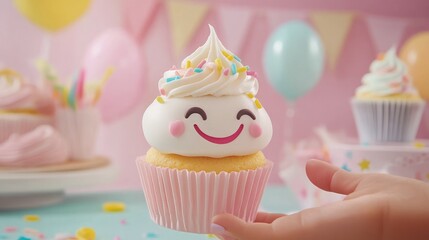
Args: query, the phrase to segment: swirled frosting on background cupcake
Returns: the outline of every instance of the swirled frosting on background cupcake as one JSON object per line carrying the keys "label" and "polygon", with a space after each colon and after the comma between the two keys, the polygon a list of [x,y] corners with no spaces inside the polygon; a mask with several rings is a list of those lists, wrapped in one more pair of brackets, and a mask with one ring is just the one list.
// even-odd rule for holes
{"label": "swirled frosting on background cupcake", "polygon": [[356,97],[362,99],[376,99],[380,98],[383,99],[387,98],[392,99],[414,99],[419,100],[421,99],[413,85],[406,66],[396,55],[395,48],[391,48],[384,54],[380,54],[377,59],[373,61],[370,67],[370,72],[364,75],[362,79],[362,85],[356,89]]}
{"label": "swirled frosting on background cupcake", "polygon": [[223,46],[216,34],[214,29],[210,25],[210,35],[206,43],[182,61],[180,69],[173,68],[165,72],[158,85],[160,94],[144,113],[142,123],[144,135],[149,144],[163,154],[176,154],[184,156],[202,156],[219,158],[229,156],[242,156],[256,153],[265,147],[269,142],[272,136],[272,126],[270,118],[258,99],[254,98],[259,88],[255,72],[249,70],[248,66],[243,65],[239,58]]}
{"label": "swirled frosting on background cupcake", "polygon": [[4,70],[0,70],[0,112],[17,113],[38,114],[40,113],[49,114],[53,112],[53,104],[51,100],[38,89],[34,86],[24,81],[19,75],[19,74],[7,69],[2,69]]}
{"label": "swirled frosting on background cupcake", "polygon": [[68,148],[66,143],[62,136],[54,129],[51,126],[43,125],[38,127],[30,132],[23,134],[12,134],[9,139],[0,144],[0,166],[15,167],[33,167],[65,162],[68,156]]}

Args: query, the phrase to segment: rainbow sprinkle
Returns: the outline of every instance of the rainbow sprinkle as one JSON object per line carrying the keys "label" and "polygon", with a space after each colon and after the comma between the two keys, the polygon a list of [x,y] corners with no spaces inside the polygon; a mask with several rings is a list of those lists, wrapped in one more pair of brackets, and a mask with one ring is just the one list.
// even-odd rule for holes
{"label": "rainbow sprinkle", "polygon": [[194,71],[194,72],[199,73],[203,72],[203,69],[199,68],[195,68]]}
{"label": "rainbow sprinkle", "polygon": [[231,61],[235,58],[234,57],[224,50],[222,50],[222,54],[229,60]]}
{"label": "rainbow sprinkle", "polygon": [[246,74],[250,76],[252,76],[256,78],[257,77],[257,73],[254,71],[247,71]]}
{"label": "rainbow sprinkle", "polygon": [[159,93],[160,91],[161,95],[165,95],[166,91],[165,93],[165,89],[161,88],[160,90],[159,88]]}
{"label": "rainbow sprinkle", "polygon": [[205,58],[204,60],[203,60],[198,64],[197,68],[202,68],[206,62]]}
{"label": "rainbow sprinkle", "polygon": [[231,66],[231,74],[234,75],[237,73],[237,68],[235,63],[234,62]]}
{"label": "rainbow sprinkle", "polygon": [[242,73],[247,71],[247,67],[243,66],[245,67],[241,67],[237,69],[238,74],[239,73]]}
{"label": "rainbow sprinkle", "polygon": [[262,109],[263,108],[262,105],[258,99],[257,98],[254,102],[256,107],[259,109]]}
{"label": "rainbow sprinkle", "polygon": [[167,83],[177,80],[181,78],[180,76],[173,76],[175,77],[170,77],[166,79],[166,81]]}
{"label": "rainbow sprinkle", "polygon": [[246,93],[246,96],[250,98],[251,99],[255,98],[254,97],[254,95],[253,94],[249,92],[250,93]]}
{"label": "rainbow sprinkle", "polygon": [[217,58],[215,61],[215,63],[217,67],[218,71],[222,71],[221,70],[223,67],[222,63],[220,58]]}
{"label": "rainbow sprinkle", "polygon": [[239,62],[241,62],[241,60],[238,56],[234,55],[234,57],[233,55],[234,59],[238,61]]}
{"label": "rainbow sprinkle", "polygon": [[191,68],[192,66],[192,62],[189,60],[187,60],[186,63],[186,68]]}
{"label": "rainbow sprinkle", "polygon": [[164,100],[161,96],[157,96],[156,100],[158,100],[156,101],[162,104],[166,103],[165,102]]}
{"label": "rainbow sprinkle", "polygon": [[223,73],[225,76],[228,76],[230,70],[229,69],[225,69]]}

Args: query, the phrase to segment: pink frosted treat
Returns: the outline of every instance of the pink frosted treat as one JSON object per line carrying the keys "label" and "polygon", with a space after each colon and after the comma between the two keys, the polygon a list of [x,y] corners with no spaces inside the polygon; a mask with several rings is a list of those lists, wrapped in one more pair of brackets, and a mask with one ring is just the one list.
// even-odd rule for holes
{"label": "pink frosted treat", "polygon": [[38,127],[30,132],[23,134],[14,134],[0,145],[0,166],[7,167],[35,167],[60,163],[67,161],[68,155],[68,150],[66,142],[61,135],[59,135],[57,131],[50,126],[46,125]]}
{"label": "pink frosted treat", "polygon": [[19,74],[9,69],[2,69],[0,72],[0,143],[6,140],[10,136],[15,133],[22,134],[33,130],[38,126],[52,123],[52,116],[54,108],[52,100],[43,91],[23,80]]}
{"label": "pink frosted treat", "polygon": [[270,142],[272,135],[272,125],[269,116],[257,98],[258,84],[255,73],[242,64],[240,59],[224,47],[216,35],[214,29],[210,26],[210,35],[207,42],[184,60],[180,69],[173,68],[165,72],[159,83],[160,94],[144,113],[142,123],[145,138],[152,147],[146,155],[137,159],[138,166],[143,188],[152,220],[161,225],[175,230],[199,233],[210,233],[211,220],[213,216],[222,213],[230,213],[247,221],[254,221],[263,192],[273,164],[265,158],[261,151]]}

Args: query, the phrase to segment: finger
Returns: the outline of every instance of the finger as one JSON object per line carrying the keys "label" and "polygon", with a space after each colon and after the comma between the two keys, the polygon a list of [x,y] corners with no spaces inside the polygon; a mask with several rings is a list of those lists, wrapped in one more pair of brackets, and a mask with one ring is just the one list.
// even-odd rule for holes
{"label": "finger", "polygon": [[357,200],[343,201],[322,207],[307,209],[297,213],[283,217],[273,222],[272,229],[276,236],[282,236],[278,239],[297,240],[312,240],[316,239],[321,240],[344,239],[351,240],[362,240],[360,239],[370,240],[381,239],[380,230],[382,227],[382,211],[370,201],[368,201],[369,197]]}
{"label": "finger", "polygon": [[312,183],[323,190],[347,195],[355,191],[356,188],[363,178],[363,175],[359,174],[350,173],[334,166],[333,165],[320,160],[311,160],[307,162],[306,168],[306,172],[308,177]]}
{"label": "finger", "polygon": [[265,223],[271,223],[275,220],[281,217],[286,216],[285,214],[271,213],[262,212],[258,212],[256,218],[254,222]]}
{"label": "finger", "polygon": [[275,240],[275,238],[270,224],[264,223],[248,223],[232,215],[228,214],[222,214],[214,217],[212,223],[213,221],[212,230],[213,234],[220,236],[225,239],[234,239],[253,240],[270,239]]}

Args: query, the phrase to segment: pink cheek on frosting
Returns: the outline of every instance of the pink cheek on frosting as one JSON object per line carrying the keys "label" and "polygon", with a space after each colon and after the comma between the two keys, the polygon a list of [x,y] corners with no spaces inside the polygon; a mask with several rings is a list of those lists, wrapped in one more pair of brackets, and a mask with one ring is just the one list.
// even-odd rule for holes
{"label": "pink cheek on frosting", "polygon": [[175,137],[179,137],[183,134],[185,130],[185,126],[182,120],[177,120],[175,121],[170,122],[169,127],[169,128],[171,135]]}
{"label": "pink cheek on frosting", "polygon": [[257,138],[262,135],[262,130],[258,123],[252,123],[249,128],[249,132],[252,137]]}

